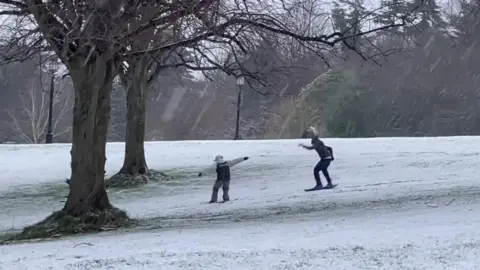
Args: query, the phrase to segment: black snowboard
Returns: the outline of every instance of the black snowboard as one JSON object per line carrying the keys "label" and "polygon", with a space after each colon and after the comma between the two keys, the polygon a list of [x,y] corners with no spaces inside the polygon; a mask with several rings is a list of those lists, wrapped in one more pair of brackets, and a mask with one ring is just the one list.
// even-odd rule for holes
{"label": "black snowboard", "polygon": [[315,187],[313,188],[303,190],[306,192],[312,191],[325,190],[332,189],[336,187],[337,185],[338,187],[338,184],[334,184],[330,187],[326,187],[318,188]]}

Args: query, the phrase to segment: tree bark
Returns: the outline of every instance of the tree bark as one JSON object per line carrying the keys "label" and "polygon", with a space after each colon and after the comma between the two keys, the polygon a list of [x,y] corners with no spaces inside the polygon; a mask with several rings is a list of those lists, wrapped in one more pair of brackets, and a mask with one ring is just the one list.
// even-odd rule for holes
{"label": "tree bark", "polygon": [[85,59],[79,59],[70,63],[70,73],[75,89],[75,96],[72,137],[71,160],[72,171],[70,181],[70,191],[63,210],[69,214],[76,216],[81,216],[91,212],[113,208],[106,193],[104,179],[105,171],[107,132],[110,109],[110,98],[113,80],[116,74],[116,68],[110,57],[100,55],[85,63]]}
{"label": "tree bark", "polygon": [[149,58],[144,56],[139,59],[135,59],[129,62],[129,67],[125,74],[120,74],[121,81],[127,92],[126,99],[127,104],[125,148],[125,153],[124,162],[118,174],[123,175],[135,176],[139,174],[142,175],[147,175],[149,172],[145,156],[144,146],[146,113],[146,92],[149,84],[148,80]]}
{"label": "tree bark", "polygon": [[123,166],[119,172],[121,174],[126,174],[134,176],[138,174],[148,174],[148,169],[146,161],[144,147],[145,131],[146,109],[146,99],[145,95],[146,91],[146,83],[144,83],[145,79],[141,78],[136,78],[136,80],[128,85],[127,90],[127,115],[126,119],[127,123],[126,127],[125,150],[125,154]]}

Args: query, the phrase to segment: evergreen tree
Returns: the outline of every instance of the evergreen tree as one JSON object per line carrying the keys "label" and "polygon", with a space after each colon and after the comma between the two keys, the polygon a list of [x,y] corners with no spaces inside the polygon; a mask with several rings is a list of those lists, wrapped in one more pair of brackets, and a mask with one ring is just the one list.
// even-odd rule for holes
{"label": "evergreen tree", "polygon": [[413,11],[412,14],[415,20],[413,21],[412,25],[406,28],[406,34],[410,36],[416,36],[425,31],[429,29],[444,30],[447,24],[443,18],[441,12],[440,7],[435,0],[414,0],[407,4],[408,10]]}
{"label": "evergreen tree", "polygon": [[[382,10],[381,14],[377,15],[374,20],[375,23],[382,25],[388,25],[393,23],[406,13],[408,11],[408,7],[404,1],[396,0],[382,0],[381,3]],[[389,37],[396,36],[403,33],[403,29],[399,27],[395,27],[388,30]]]}
{"label": "evergreen tree", "polygon": [[[340,0],[334,3],[334,7],[332,10],[332,16],[335,30],[341,32],[346,36],[353,36],[358,33],[362,31],[363,24],[362,21],[366,18],[367,12],[364,6],[364,0]],[[348,38],[344,41],[344,45],[341,50],[345,52],[350,48],[354,48],[358,49],[361,45],[362,37],[355,36],[355,37]]]}

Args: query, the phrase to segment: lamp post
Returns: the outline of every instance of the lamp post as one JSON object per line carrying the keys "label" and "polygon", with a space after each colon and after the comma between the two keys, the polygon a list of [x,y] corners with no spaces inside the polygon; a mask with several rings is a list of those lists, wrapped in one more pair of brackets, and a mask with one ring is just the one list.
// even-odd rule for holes
{"label": "lamp post", "polygon": [[236,124],[235,135],[234,140],[238,140],[240,139],[239,137],[240,119],[240,110],[242,95],[242,87],[244,84],[244,77],[240,76],[242,77],[238,77],[236,82],[237,86],[238,95],[237,98],[237,105]]}
{"label": "lamp post", "polygon": [[53,121],[52,117],[53,111],[53,107],[54,89],[55,73],[56,69],[52,69],[51,71],[50,69],[51,75],[50,87],[49,100],[49,104],[48,121],[46,139],[45,144],[49,144],[53,143]]}

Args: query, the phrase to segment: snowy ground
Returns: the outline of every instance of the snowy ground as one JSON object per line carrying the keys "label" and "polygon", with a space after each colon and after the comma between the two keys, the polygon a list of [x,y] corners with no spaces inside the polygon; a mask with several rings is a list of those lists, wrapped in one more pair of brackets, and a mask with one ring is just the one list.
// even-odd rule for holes
{"label": "snowy ground", "polygon": [[[334,147],[336,159],[330,168],[333,179],[341,185],[333,190],[306,193],[302,190],[313,185],[311,169],[317,158],[315,153],[306,151],[296,146],[300,140],[266,141],[215,141],[166,142],[146,144],[149,167],[178,173],[184,177],[163,184],[157,183],[126,191],[110,191],[112,203],[128,211],[131,216],[147,219],[142,230],[120,232],[64,239],[56,241],[0,246],[0,269],[203,269],[349,269],[480,269],[480,184],[477,173],[480,161],[480,138],[472,137],[435,138],[327,139],[326,143]],[[62,181],[69,176],[69,145],[31,146],[6,145],[0,147],[0,230],[16,229],[39,220],[61,207],[68,187]],[[227,159],[248,155],[251,159],[233,168],[231,191],[232,203],[207,205],[214,177],[198,178],[194,172],[210,164],[215,154],[223,154]],[[108,149],[107,173],[112,174],[118,170],[123,159],[123,144],[109,144]]]}

